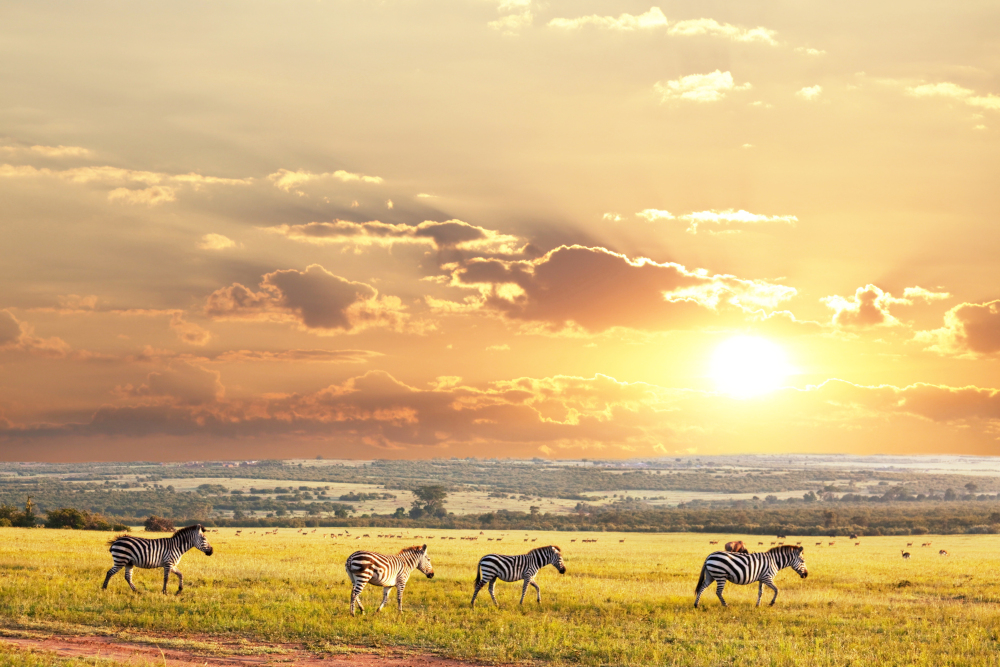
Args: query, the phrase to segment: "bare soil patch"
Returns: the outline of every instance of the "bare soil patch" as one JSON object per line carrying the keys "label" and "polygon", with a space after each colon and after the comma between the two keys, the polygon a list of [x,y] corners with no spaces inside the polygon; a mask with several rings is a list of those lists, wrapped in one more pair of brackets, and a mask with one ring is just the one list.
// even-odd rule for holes
{"label": "bare soil patch", "polygon": [[101,636],[48,635],[36,637],[0,637],[0,641],[20,648],[49,652],[60,658],[108,659],[138,665],[151,664],[181,667],[188,665],[251,666],[292,665],[306,667],[417,667],[481,667],[481,663],[466,662],[428,654],[413,654],[396,651],[373,652],[369,649],[347,646],[335,646],[325,650],[316,650],[300,644],[266,644],[201,636],[190,643],[207,644],[212,648],[203,649],[163,645],[172,639],[150,636],[148,642],[141,639],[130,640]]}

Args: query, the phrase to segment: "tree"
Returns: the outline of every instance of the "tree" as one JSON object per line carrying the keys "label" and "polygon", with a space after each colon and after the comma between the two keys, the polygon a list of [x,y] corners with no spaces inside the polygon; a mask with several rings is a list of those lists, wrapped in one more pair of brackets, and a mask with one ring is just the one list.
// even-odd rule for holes
{"label": "tree", "polygon": [[964,485],[970,494],[974,494],[979,489],[978,485],[974,482],[970,482]]}
{"label": "tree", "polygon": [[406,514],[406,511],[404,507],[397,507],[393,516],[396,518],[404,518]]}
{"label": "tree", "polygon": [[418,509],[422,511],[415,517],[411,509],[411,517],[416,518],[425,513],[440,517],[447,515],[447,511],[443,507],[446,502],[447,492],[446,488],[441,485],[427,485],[416,488],[413,493],[416,497],[412,504],[413,510]]}
{"label": "tree", "polygon": [[529,510],[531,516],[538,516],[538,515],[540,511],[540,507],[538,506],[531,506],[530,505]]}
{"label": "tree", "polygon": [[949,488],[945,490],[944,499],[948,501],[957,500],[957,495],[954,489]]}

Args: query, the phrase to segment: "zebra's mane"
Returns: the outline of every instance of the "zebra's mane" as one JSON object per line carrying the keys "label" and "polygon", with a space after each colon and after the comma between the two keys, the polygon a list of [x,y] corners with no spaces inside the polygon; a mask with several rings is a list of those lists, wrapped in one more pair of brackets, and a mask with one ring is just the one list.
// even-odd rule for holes
{"label": "zebra's mane", "polygon": [[803,551],[803,547],[795,545],[781,545],[774,547],[770,548],[766,553],[783,554]]}
{"label": "zebra's mane", "polygon": [[548,545],[550,546],[545,546],[536,548],[531,550],[532,553],[537,552],[541,552],[551,550],[561,553],[561,549],[557,546],[553,545]]}
{"label": "zebra's mane", "polygon": [[401,550],[398,555],[401,555],[409,553],[419,553],[424,550],[425,546],[412,545],[414,546],[407,547]]}
{"label": "zebra's mane", "polygon": [[196,525],[189,526],[182,528],[176,530],[173,535],[175,537],[188,534],[194,532],[199,532],[202,528],[201,524],[194,524]]}

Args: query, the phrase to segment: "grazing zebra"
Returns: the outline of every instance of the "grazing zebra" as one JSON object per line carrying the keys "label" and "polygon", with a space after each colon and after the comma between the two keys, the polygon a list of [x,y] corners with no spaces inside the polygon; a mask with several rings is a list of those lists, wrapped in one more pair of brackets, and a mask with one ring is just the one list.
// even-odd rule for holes
{"label": "grazing zebra", "polygon": [[947,556],[949,555],[947,551],[942,549],[942,550],[939,551],[939,555],[943,556]]}
{"label": "grazing zebra", "polygon": [[713,579],[717,584],[717,594],[723,606],[727,606],[723,596],[723,590],[727,580],[742,585],[759,582],[757,606],[760,605],[764,584],[773,590],[775,595],[769,605],[774,605],[779,591],[772,581],[778,571],[789,566],[802,578],[809,576],[803,556],[803,547],[787,545],[773,548],[765,552],[748,554],[725,552],[714,552],[707,557],[702,569],[696,589],[696,599],[694,605],[697,609],[702,593],[711,585]]}
{"label": "grazing zebra", "polygon": [[183,577],[177,566],[185,553],[192,548],[196,548],[211,557],[213,549],[207,540],[203,526],[197,524],[176,530],[170,538],[152,539],[123,535],[115,539],[111,544],[109,550],[112,556],[114,565],[107,573],[102,589],[106,589],[112,576],[124,567],[125,580],[134,592],[138,592],[132,581],[132,572],[134,567],[145,568],[163,568],[164,574],[163,593],[166,593],[169,576],[172,571],[177,577],[179,582],[178,595],[183,589]]}
{"label": "grazing zebra", "polygon": [[910,558],[911,554],[908,552],[902,551],[901,549],[902,558],[907,560]]}
{"label": "grazing zebra", "polygon": [[520,600],[522,605],[529,584],[535,588],[538,603],[540,603],[540,589],[535,580],[537,573],[544,567],[551,564],[563,575],[566,571],[559,546],[547,546],[534,549],[523,555],[506,555],[490,554],[481,558],[478,564],[474,591],[470,605],[474,608],[477,595],[483,587],[488,587],[488,591],[496,606],[499,607],[494,591],[495,584],[497,579],[509,582],[523,579],[522,594]]}
{"label": "grazing zebra", "polygon": [[366,551],[356,551],[348,557],[345,567],[352,583],[352,588],[350,606],[351,614],[355,615],[355,604],[364,614],[364,609],[360,597],[362,590],[369,582],[383,587],[383,600],[376,613],[386,605],[390,589],[396,586],[398,610],[402,612],[402,594],[413,569],[418,569],[429,578],[435,577],[426,544],[422,546],[413,546],[405,548],[396,555],[387,555]]}

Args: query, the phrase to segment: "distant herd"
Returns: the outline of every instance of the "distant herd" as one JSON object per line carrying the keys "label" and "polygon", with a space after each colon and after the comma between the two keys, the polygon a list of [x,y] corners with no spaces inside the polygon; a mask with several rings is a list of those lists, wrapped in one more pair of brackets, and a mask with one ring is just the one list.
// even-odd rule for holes
{"label": "distant herd", "polygon": [[[782,568],[791,567],[802,579],[808,576],[801,541],[792,546],[781,542],[764,552],[751,553],[743,541],[731,541],[724,544],[724,551],[711,552],[705,560],[696,586],[694,607],[698,607],[703,592],[714,582],[721,605],[726,606],[723,590],[727,581],[742,585],[759,583],[757,607],[761,601],[764,585],[774,592],[770,605],[776,601],[779,592],[772,579]],[[113,575],[124,568],[124,578],[132,590],[138,592],[132,581],[133,568],[162,568],[164,573],[162,592],[166,593],[170,573],[178,578],[178,595],[183,589],[183,577],[177,567],[183,555],[193,547],[210,556],[214,553],[203,526],[197,524],[177,530],[172,536],[164,538],[145,538],[128,535],[118,536],[109,544],[114,566],[107,572],[102,588],[106,589]],[[364,550],[352,552],[344,565],[351,583],[350,611],[353,616],[356,608],[365,611],[359,595],[368,583],[383,587],[383,596],[379,611],[386,605],[391,588],[396,588],[397,607],[401,612],[403,592],[413,570],[418,570],[429,578],[434,578],[434,571],[426,545],[405,547],[394,556]],[[473,607],[480,591],[486,587],[494,604],[499,607],[494,591],[496,581],[522,581],[521,605],[530,585],[535,589],[537,602],[542,602],[536,576],[542,568],[551,564],[563,575],[566,571],[561,549],[553,544],[533,549],[522,555],[487,554],[478,561],[471,603]],[[909,559],[912,554],[902,549],[902,559]],[[941,549],[938,554],[947,557],[948,551]],[[581,542],[596,542],[598,539],[582,539]],[[479,537],[462,537],[463,540],[475,540]],[[717,545],[719,540],[710,540],[709,545]],[[921,547],[930,547],[932,542],[924,542]],[[858,540],[857,535],[851,535],[849,539]],[[783,534],[777,540],[788,539]],[[262,534],[276,534],[274,530]]]}

